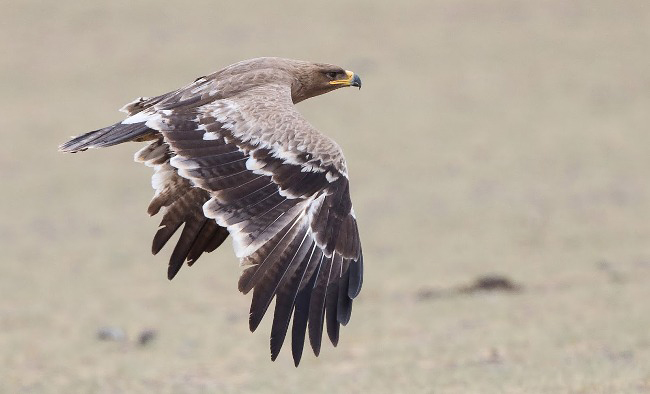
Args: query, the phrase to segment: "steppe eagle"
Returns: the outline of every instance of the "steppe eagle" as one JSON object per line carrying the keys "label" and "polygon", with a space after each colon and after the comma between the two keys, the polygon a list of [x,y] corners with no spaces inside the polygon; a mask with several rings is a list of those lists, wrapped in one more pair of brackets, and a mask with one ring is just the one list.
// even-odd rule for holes
{"label": "steppe eagle", "polygon": [[334,141],[319,132],[304,119],[294,106],[297,102],[347,86],[361,87],[361,80],[356,74],[333,65],[278,58],[256,58],[234,64],[172,92],[155,97],[141,97],[120,109],[129,116],[119,123],[77,137],[59,146],[62,152],[77,152],[92,148],[106,147],[129,141],[146,141],[147,145],[135,154],[135,160],[154,168],[152,183],[155,193],[148,209],[150,216],[162,212],[162,222],[153,240],[152,253],[157,254],[176,231],[184,226],[169,261],[168,278],[172,279],[185,262],[190,266],[205,252],[214,251],[230,235],[243,268],[238,289],[245,294],[253,290],[249,326],[254,332],[274,297],[275,304],[270,343],[272,361],[279,354],[293,314],[292,350],[295,366],[300,362],[307,330],[312,350],[318,356],[324,325],[333,346],[338,344],[340,324],[346,325],[350,318],[353,299],[359,294],[362,285],[363,259],[356,218],[350,199],[348,173],[341,149]]}

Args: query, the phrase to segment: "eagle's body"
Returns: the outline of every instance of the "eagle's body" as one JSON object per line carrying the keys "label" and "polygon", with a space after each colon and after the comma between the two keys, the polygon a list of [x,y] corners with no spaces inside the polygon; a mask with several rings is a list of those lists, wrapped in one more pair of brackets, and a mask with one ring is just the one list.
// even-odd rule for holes
{"label": "eagle's body", "polygon": [[243,293],[253,290],[249,328],[255,330],[274,297],[276,301],[271,338],[272,360],[278,356],[293,313],[292,344],[294,361],[298,366],[308,325],[312,349],[318,356],[324,324],[333,345],[338,343],[339,324],[346,325],[350,317],[352,302],[361,289],[363,260],[356,220],[350,199],[346,164],[339,146],[308,123],[295,108],[294,103],[345,86],[361,86],[358,76],[337,66],[276,58],[259,58],[238,63],[201,78],[181,89],[153,98],[140,98],[121,109],[129,115],[123,122],[76,137],[59,148],[66,153],[132,141],[147,141],[147,145],[135,154],[135,160],[155,168],[152,184],[156,192],[148,210],[151,216],[163,211],[161,226],[154,238],[152,251],[157,254],[179,227],[185,225],[169,262],[168,277],[173,278],[184,263],[193,264],[203,252],[213,251],[231,234],[236,254],[245,268],[238,284]]}

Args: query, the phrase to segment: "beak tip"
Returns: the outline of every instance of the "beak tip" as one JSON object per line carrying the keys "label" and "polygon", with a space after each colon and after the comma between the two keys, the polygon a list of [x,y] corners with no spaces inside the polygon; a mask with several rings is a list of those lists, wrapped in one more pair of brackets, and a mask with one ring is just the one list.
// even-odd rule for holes
{"label": "beak tip", "polygon": [[361,80],[359,76],[355,74],[351,82],[351,86],[354,86],[359,88],[360,90],[362,85],[362,84]]}

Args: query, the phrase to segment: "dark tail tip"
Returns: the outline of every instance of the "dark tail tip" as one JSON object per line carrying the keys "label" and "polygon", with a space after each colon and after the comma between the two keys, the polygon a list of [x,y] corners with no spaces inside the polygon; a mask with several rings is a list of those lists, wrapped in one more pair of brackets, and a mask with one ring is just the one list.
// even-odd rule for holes
{"label": "dark tail tip", "polygon": [[59,146],[59,151],[69,153],[79,152],[91,148],[107,147],[135,139],[153,131],[145,125],[145,121],[139,123],[127,124],[117,123],[111,126],[86,133],[80,136],[74,138],[64,143]]}

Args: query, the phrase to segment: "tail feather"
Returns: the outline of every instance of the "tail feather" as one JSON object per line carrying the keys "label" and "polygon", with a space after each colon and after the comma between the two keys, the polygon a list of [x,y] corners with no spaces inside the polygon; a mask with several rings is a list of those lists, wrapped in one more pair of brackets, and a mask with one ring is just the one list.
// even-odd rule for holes
{"label": "tail feather", "polygon": [[89,148],[95,148],[112,146],[123,142],[130,141],[143,137],[148,134],[154,133],[154,131],[146,126],[144,122],[127,124],[119,123],[97,130],[89,132],[74,138],[67,142],[59,146],[59,150],[63,152],[68,152],[72,153],[85,150]]}

